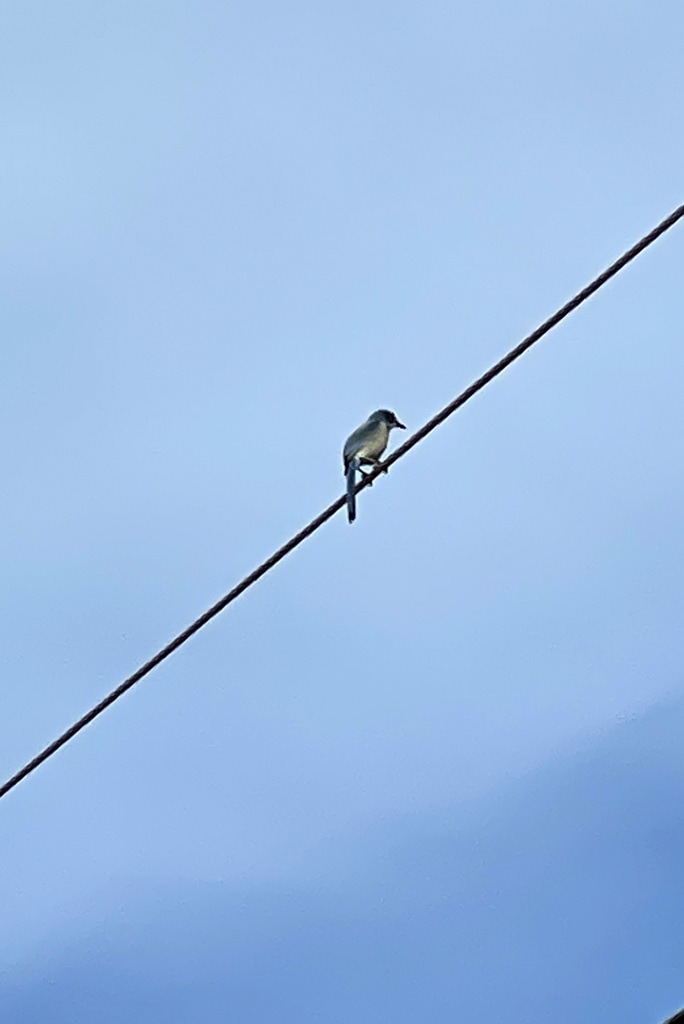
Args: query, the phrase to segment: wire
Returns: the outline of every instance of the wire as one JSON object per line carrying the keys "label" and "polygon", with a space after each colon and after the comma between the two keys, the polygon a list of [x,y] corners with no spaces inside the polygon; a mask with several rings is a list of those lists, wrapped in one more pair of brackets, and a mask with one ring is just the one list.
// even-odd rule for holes
{"label": "wire", "polygon": [[[158,652],[12,776],[0,788],[0,798],[2,798],[168,657],[322,526],[346,504],[346,496],[341,496],[315,518]],[[481,390],[605,284],[684,216],[684,203],[674,211],[487,371],[412,435],[385,459],[382,465],[370,471],[357,486],[357,493],[369,486],[379,475],[405,455],[437,427]]]}

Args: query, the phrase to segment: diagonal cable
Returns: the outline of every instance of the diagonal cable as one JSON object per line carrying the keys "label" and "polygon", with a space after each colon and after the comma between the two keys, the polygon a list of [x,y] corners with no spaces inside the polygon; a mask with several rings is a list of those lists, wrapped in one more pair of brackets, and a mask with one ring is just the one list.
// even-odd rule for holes
{"label": "diagonal cable", "polygon": [[[173,653],[325,523],[347,503],[343,495],[337,499],[185,629],[7,780],[0,788],[0,799],[72,739],[83,729]],[[357,487],[357,493],[372,483],[378,475],[405,455],[438,426],[467,402],[605,284],[684,216],[684,203],[675,210],[488,370],[441,410],[387,457],[382,465],[369,472]]]}

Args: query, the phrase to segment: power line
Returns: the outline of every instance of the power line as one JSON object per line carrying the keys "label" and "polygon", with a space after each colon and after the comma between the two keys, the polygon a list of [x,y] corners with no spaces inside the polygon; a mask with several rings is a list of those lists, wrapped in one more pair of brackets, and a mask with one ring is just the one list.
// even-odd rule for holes
{"label": "power line", "polygon": [[[0,788],[0,799],[4,796],[148,674],[311,535],[345,505],[347,496],[341,496],[171,641],[5,782]],[[481,390],[648,247],[673,226],[684,216],[684,203],[674,211],[487,371],[440,411],[386,458],[382,466],[372,470],[357,486],[357,493],[372,483],[380,473],[400,459],[437,427]]]}

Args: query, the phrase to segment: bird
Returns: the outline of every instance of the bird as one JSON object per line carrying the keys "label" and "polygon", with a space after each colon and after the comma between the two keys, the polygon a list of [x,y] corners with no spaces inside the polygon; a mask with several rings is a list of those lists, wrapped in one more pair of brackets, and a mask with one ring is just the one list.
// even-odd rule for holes
{"label": "bird", "polygon": [[387,446],[392,428],[406,429],[405,425],[399,421],[394,412],[386,409],[381,409],[372,413],[365,422],[350,434],[343,447],[343,463],[347,486],[347,507],[349,524],[355,521],[356,515],[355,485],[357,469],[364,475],[361,467],[365,465],[376,466],[380,465],[380,458]]}

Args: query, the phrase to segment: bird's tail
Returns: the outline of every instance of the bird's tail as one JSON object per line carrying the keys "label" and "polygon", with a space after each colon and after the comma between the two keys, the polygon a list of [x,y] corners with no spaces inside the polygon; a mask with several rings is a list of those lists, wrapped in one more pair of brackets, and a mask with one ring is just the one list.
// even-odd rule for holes
{"label": "bird's tail", "polygon": [[355,457],[349,460],[346,473],[347,493],[347,506],[349,523],[352,523],[356,517],[356,497],[355,493],[356,485],[356,473],[358,466],[358,461]]}

